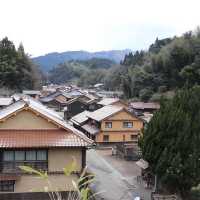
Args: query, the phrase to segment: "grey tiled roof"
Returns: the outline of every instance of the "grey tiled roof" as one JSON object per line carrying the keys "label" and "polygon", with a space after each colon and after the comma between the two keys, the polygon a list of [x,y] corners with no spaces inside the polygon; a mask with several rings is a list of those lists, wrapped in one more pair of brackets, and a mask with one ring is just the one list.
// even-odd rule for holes
{"label": "grey tiled roof", "polygon": [[14,113],[24,108],[28,108],[33,110],[41,114],[41,116],[47,117],[50,120],[56,124],[58,124],[61,128],[65,129],[69,132],[73,133],[76,137],[79,137],[89,144],[92,143],[92,140],[91,140],[80,131],[76,129],[68,123],[56,112],[47,108],[47,107],[43,105],[39,102],[38,101],[31,98],[26,97],[12,104],[4,109],[3,108],[0,112],[0,121],[13,113]]}
{"label": "grey tiled roof", "polygon": [[105,106],[95,111],[88,114],[87,115],[88,117],[97,121],[100,121],[120,111],[124,109],[123,107],[111,105],[107,105],[109,106]]}

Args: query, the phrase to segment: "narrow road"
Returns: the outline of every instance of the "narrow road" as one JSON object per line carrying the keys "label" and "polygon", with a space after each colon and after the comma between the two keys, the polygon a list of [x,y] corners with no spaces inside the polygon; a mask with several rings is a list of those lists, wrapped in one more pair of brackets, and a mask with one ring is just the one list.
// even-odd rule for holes
{"label": "narrow road", "polygon": [[140,188],[136,180],[136,177],[134,177],[134,173],[131,177],[125,177],[117,170],[113,166],[94,150],[89,150],[87,153],[87,166],[89,171],[95,174],[95,180],[91,187],[94,193],[101,193],[97,195],[97,199],[114,200],[132,200],[137,196],[143,196],[145,200],[150,200],[150,191],[146,191],[144,188]]}

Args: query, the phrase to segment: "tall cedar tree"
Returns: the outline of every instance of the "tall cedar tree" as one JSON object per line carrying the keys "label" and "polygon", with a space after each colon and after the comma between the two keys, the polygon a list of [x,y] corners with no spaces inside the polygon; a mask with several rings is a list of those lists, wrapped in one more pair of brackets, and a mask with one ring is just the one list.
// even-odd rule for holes
{"label": "tall cedar tree", "polygon": [[142,140],[142,150],[144,158],[150,163],[150,167],[153,173],[157,174],[159,182],[172,192],[178,192],[183,195],[187,194],[193,186],[197,186],[200,182],[200,125],[199,121],[200,117],[200,87],[196,86],[192,88],[179,91],[172,100],[162,103],[161,108],[153,117],[144,132]]}
{"label": "tall cedar tree", "polygon": [[33,89],[36,84],[37,86],[36,82],[40,82],[40,75],[39,71],[36,66],[32,63],[30,59],[24,51],[23,45],[21,44],[17,50],[12,42],[7,39],[9,38],[6,37],[0,41],[0,85],[1,87],[5,87],[9,89],[16,90],[20,91],[24,89]]}

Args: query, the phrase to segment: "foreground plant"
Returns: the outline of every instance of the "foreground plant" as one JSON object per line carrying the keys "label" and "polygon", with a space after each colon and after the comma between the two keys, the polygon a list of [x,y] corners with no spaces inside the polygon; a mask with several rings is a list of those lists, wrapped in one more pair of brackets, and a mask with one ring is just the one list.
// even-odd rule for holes
{"label": "foreground plant", "polygon": [[[53,187],[49,179],[47,171],[44,172],[39,170],[33,169],[32,167],[28,166],[20,166],[19,168],[25,172],[28,173],[33,174],[42,179],[46,181],[46,185],[43,189],[42,191],[48,193],[50,200],[88,200],[94,197],[97,194],[92,194],[88,186],[88,185],[94,181],[94,175],[92,174],[87,175],[86,170],[86,168],[85,168],[77,181],[72,180],[73,189],[75,190],[71,191],[70,191],[68,197],[67,195],[67,199],[62,197],[61,192],[59,192],[58,188]],[[63,170],[65,176],[68,177],[76,171],[76,162],[74,158],[73,161],[66,166]]]}

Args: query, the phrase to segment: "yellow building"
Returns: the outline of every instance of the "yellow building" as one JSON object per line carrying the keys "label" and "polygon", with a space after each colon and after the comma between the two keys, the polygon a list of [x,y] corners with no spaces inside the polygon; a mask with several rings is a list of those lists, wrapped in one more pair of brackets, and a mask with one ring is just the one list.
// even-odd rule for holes
{"label": "yellow building", "polygon": [[143,127],[143,121],[135,116],[134,114],[130,112],[124,107],[113,105],[109,105],[101,108],[93,112],[84,112],[72,118],[72,121],[77,128],[80,127],[80,128],[86,135],[94,140],[98,143],[109,143],[130,142],[137,142],[138,140],[138,136],[140,132]]}
{"label": "yellow building", "polygon": [[[92,144],[92,140],[86,137],[83,133],[66,123],[58,114],[53,111],[48,109],[37,101],[30,98],[21,100],[0,111],[0,157],[1,161],[0,170],[0,193],[19,193],[17,194],[28,193],[32,191],[37,192],[43,190],[46,185],[47,187],[47,182],[32,175],[24,173],[20,170],[18,166],[25,165],[31,166],[34,168],[48,172],[49,179],[52,185],[50,190],[55,191],[68,191],[73,190],[72,184],[72,180],[77,180],[79,175],[85,166],[86,158],[86,150],[88,146]],[[72,158],[76,160],[77,165],[73,175],[66,177],[63,172],[63,168],[72,161]]]}

